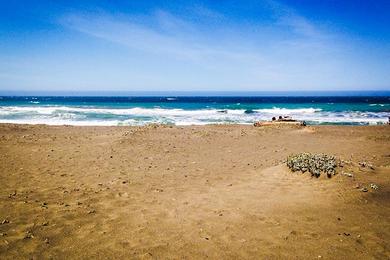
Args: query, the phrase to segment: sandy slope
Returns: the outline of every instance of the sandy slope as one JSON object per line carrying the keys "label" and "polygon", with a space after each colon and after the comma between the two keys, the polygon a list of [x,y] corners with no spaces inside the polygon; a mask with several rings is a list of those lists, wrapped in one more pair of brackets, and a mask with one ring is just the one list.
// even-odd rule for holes
{"label": "sandy slope", "polygon": [[[256,128],[248,126],[138,127],[61,127],[10,125],[0,125],[0,224],[0,248],[0,258],[126,258],[235,259],[240,258],[353,259],[390,258],[390,128],[386,126],[378,127],[354,127]],[[351,162],[338,170],[353,173],[353,178],[339,174],[331,179],[324,178],[314,179],[306,174],[292,173],[282,164],[288,154],[302,151],[331,153]],[[368,187],[372,182],[381,188],[364,193],[354,187],[358,184]],[[360,161],[367,161],[376,166],[374,170],[358,166]]]}

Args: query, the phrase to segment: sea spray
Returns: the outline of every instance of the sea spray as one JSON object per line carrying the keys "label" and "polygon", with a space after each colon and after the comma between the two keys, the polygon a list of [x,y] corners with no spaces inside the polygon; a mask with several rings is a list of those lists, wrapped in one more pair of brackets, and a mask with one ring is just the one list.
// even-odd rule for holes
{"label": "sea spray", "polygon": [[388,121],[390,101],[388,97],[353,98],[317,97],[285,97],[281,98],[265,97],[121,97],[4,97],[0,98],[0,123],[48,124],[57,125],[65,124],[74,125],[143,125],[156,123],[161,124],[190,125],[221,124],[253,124],[253,122],[270,120],[272,117],[287,116],[306,122],[311,125],[324,124],[369,125],[384,124]]}

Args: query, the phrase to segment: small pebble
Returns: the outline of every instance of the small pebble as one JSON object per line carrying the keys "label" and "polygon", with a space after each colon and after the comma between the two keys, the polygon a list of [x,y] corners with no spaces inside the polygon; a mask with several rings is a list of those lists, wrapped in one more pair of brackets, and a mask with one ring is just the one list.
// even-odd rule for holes
{"label": "small pebble", "polygon": [[378,185],[372,183],[371,185],[370,183],[370,187],[375,190],[379,189]]}
{"label": "small pebble", "polygon": [[348,177],[353,177],[353,174],[351,173],[344,173],[342,174]]}
{"label": "small pebble", "polygon": [[29,239],[34,238],[34,236],[31,231],[27,231],[24,237],[24,239]]}

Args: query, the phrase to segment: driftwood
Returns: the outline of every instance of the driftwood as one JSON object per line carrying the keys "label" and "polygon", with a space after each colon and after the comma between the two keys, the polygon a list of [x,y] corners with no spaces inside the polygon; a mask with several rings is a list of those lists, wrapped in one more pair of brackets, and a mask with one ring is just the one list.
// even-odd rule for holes
{"label": "driftwood", "polygon": [[267,126],[280,125],[284,125],[301,126],[306,126],[306,122],[304,121],[298,121],[292,120],[294,121],[288,121],[277,120],[273,121],[259,121],[254,123],[254,126],[256,127]]}

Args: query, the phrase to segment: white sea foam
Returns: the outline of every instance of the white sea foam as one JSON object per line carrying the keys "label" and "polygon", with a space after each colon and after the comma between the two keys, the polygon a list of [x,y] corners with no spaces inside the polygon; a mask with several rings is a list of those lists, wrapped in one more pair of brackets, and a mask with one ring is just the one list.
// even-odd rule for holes
{"label": "white sea foam", "polygon": [[143,108],[139,107],[131,108],[107,108],[85,107],[51,106],[4,106],[0,108],[0,123],[44,124],[57,125],[143,125],[151,123],[157,123],[183,125],[227,124],[229,123],[246,124],[251,124],[255,121],[264,120],[269,120],[272,116],[287,115],[291,116],[299,120],[304,120],[310,123],[343,123],[370,124],[387,123],[388,112],[357,112],[351,111],[337,112],[323,111],[318,108],[299,108],[293,109],[276,107],[270,108],[253,110],[253,113],[245,113],[246,109],[231,109],[223,110],[210,108],[194,110],[155,108]]}
{"label": "white sea foam", "polygon": [[62,120],[48,119],[41,119],[11,120],[0,119],[0,123],[24,124],[30,124],[34,125],[38,124],[53,125],[65,125],[86,126],[115,126],[120,125],[120,121],[100,121],[96,120],[86,121]]}
{"label": "white sea foam", "polygon": [[301,114],[312,114],[316,112],[322,111],[322,109],[310,108],[301,108],[295,109],[279,108],[275,107],[271,109],[263,109],[255,110],[256,112],[269,113],[267,114],[278,115],[282,115]]}

